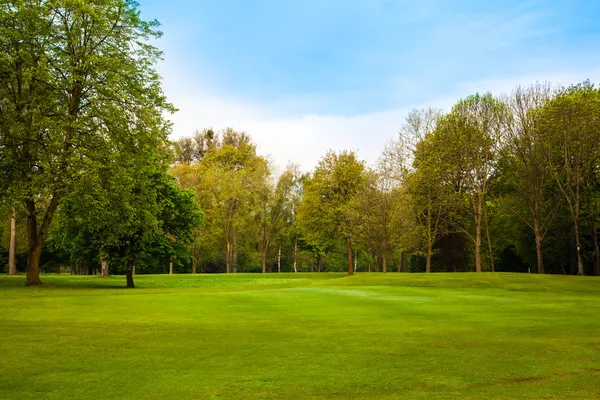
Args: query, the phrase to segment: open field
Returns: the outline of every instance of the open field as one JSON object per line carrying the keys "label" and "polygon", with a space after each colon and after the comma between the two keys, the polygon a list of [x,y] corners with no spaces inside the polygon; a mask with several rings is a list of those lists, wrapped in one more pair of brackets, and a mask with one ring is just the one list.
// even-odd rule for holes
{"label": "open field", "polygon": [[600,279],[589,277],[543,276],[508,274],[360,274],[350,277],[340,274],[283,274],[241,275],[185,275],[135,276],[137,289],[124,289],[125,277],[42,276],[45,288],[23,288],[24,277],[0,277],[0,399],[185,399],[189,398],[310,399],[600,399]]}

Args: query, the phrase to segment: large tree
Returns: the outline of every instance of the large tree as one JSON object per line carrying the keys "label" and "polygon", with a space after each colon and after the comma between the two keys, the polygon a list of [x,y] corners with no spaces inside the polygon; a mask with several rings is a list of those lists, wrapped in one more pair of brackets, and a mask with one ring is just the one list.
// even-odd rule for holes
{"label": "large tree", "polygon": [[566,202],[572,221],[575,233],[578,275],[585,275],[583,259],[583,245],[581,227],[584,210],[585,201],[591,194],[588,190],[593,187],[592,182],[595,177],[600,159],[600,91],[586,82],[569,88],[539,110],[539,122],[537,128],[542,139],[544,155],[547,165],[556,183]]}
{"label": "large tree", "polygon": [[27,212],[28,239],[29,243],[26,284],[39,285],[39,261],[61,200],[71,185],[76,184],[90,164],[104,162],[113,152],[122,152],[123,157],[130,157],[127,150],[141,146],[157,147],[166,141],[170,126],[163,118],[164,112],[172,110],[162,93],[159,77],[153,66],[162,54],[147,41],[160,36],[157,21],[147,22],[141,19],[135,2],[127,0],[78,1],[68,0],[37,1],[33,0],[9,0],[0,4],[0,75],[2,79],[0,85],[0,128],[3,134],[0,144],[0,159],[14,166],[7,174],[8,184],[6,189],[23,203]]}
{"label": "large tree", "polygon": [[343,152],[337,153],[330,151],[321,160],[309,179],[305,183],[302,202],[298,206],[299,219],[302,225],[305,238],[310,244],[316,245],[327,242],[330,237],[336,237],[345,240],[347,255],[347,268],[349,276],[353,274],[353,265],[352,260],[353,254],[352,247],[353,241],[360,237],[361,228],[359,210],[359,194],[364,190],[366,181],[366,172],[364,162],[358,160],[353,152]]}
{"label": "large tree", "polygon": [[500,155],[500,171],[502,176],[499,180],[504,190],[499,196],[501,202],[517,216],[534,232],[537,262],[537,272],[543,274],[545,270],[543,258],[543,240],[557,212],[560,198],[556,198],[548,189],[553,178],[544,158],[543,145],[543,136],[538,128],[539,120],[537,110],[541,108],[555,96],[559,89],[549,83],[533,85],[525,88],[519,87],[503,99],[509,111],[498,142]]}
{"label": "large tree", "polygon": [[482,230],[486,224],[485,212],[486,200],[489,190],[489,181],[495,169],[496,155],[494,143],[499,134],[506,113],[503,105],[489,93],[482,95],[476,94],[459,101],[452,109],[450,113],[443,117],[438,123],[432,139],[434,143],[433,150],[427,155],[436,158],[441,172],[445,175],[444,179],[447,185],[451,186],[455,196],[456,205],[462,205],[465,210],[471,217],[471,221],[462,221],[457,224],[462,232],[468,236],[473,242],[475,247],[475,264],[477,273],[482,271],[481,247],[482,237]]}

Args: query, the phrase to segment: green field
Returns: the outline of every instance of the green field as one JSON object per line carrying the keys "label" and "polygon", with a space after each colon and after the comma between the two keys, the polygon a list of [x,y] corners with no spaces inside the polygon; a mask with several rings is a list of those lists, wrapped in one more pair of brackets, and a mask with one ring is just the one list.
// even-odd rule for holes
{"label": "green field", "polygon": [[136,276],[136,289],[123,289],[124,277],[42,276],[45,288],[25,288],[24,277],[0,276],[0,399],[237,399],[587,399],[600,398],[600,279],[589,277],[543,276],[508,274],[360,274],[350,277],[338,274],[184,275]]}

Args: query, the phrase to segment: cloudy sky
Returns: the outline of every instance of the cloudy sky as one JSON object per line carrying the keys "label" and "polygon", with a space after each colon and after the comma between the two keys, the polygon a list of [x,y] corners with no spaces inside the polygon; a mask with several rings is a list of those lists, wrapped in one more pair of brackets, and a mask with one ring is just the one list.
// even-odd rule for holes
{"label": "cloudy sky", "polygon": [[172,118],[174,124],[173,139],[194,133],[195,129],[231,127],[248,132],[257,144],[259,153],[270,156],[280,167],[291,161],[308,171],[328,149],[355,149],[361,158],[374,163],[387,140],[395,137],[410,109],[432,106],[448,109],[459,99],[473,93],[490,91],[495,94],[509,91],[517,85],[549,80],[555,83],[570,84],[586,79],[600,83],[600,2],[593,0],[491,0],[409,0],[139,0],[144,19],[159,19],[165,36],[156,43],[165,52],[165,60],[159,64],[166,94],[179,110]]}

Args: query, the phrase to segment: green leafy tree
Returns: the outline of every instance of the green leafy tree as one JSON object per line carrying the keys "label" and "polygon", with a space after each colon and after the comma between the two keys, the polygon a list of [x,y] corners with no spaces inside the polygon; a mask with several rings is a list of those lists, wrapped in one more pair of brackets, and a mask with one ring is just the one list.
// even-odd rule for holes
{"label": "green leafy tree", "polygon": [[539,110],[539,134],[542,139],[545,160],[560,191],[563,195],[574,227],[577,257],[577,269],[578,275],[584,275],[583,246],[581,228],[584,210],[585,199],[592,194],[587,190],[592,187],[591,183],[597,170],[600,157],[600,91],[586,82],[580,85],[572,86],[552,100]]}
{"label": "green leafy tree", "polygon": [[157,21],[147,22],[141,19],[136,3],[128,0],[83,1],[65,0],[36,1],[32,0],[10,0],[0,4],[0,76],[1,130],[0,157],[2,163],[14,166],[7,174],[5,189],[24,204],[26,210],[29,249],[26,281],[29,286],[39,284],[39,261],[55,215],[70,186],[76,184],[90,164],[105,162],[114,151],[131,158],[129,150],[140,146],[158,147],[166,143],[170,125],[163,119],[163,113],[174,110],[162,93],[159,77],[153,66],[162,54],[147,41],[160,36]]}
{"label": "green leafy tree", "polygon": [[345,241],[347,252],[347,267],[349,276],[353,274],[352,252],[352,243],[360,237],[361,227],[358,203],[359,195],[364,188],[367,180],[364,162],[358,160],[353,152],[347,152],[335,153],[330,151],[319,163],[309,179],[305,183],[302,202],[298,205],[298,216],[306,242],[315,245],[320,245],[327,242],[331,238],[339,238]]}

